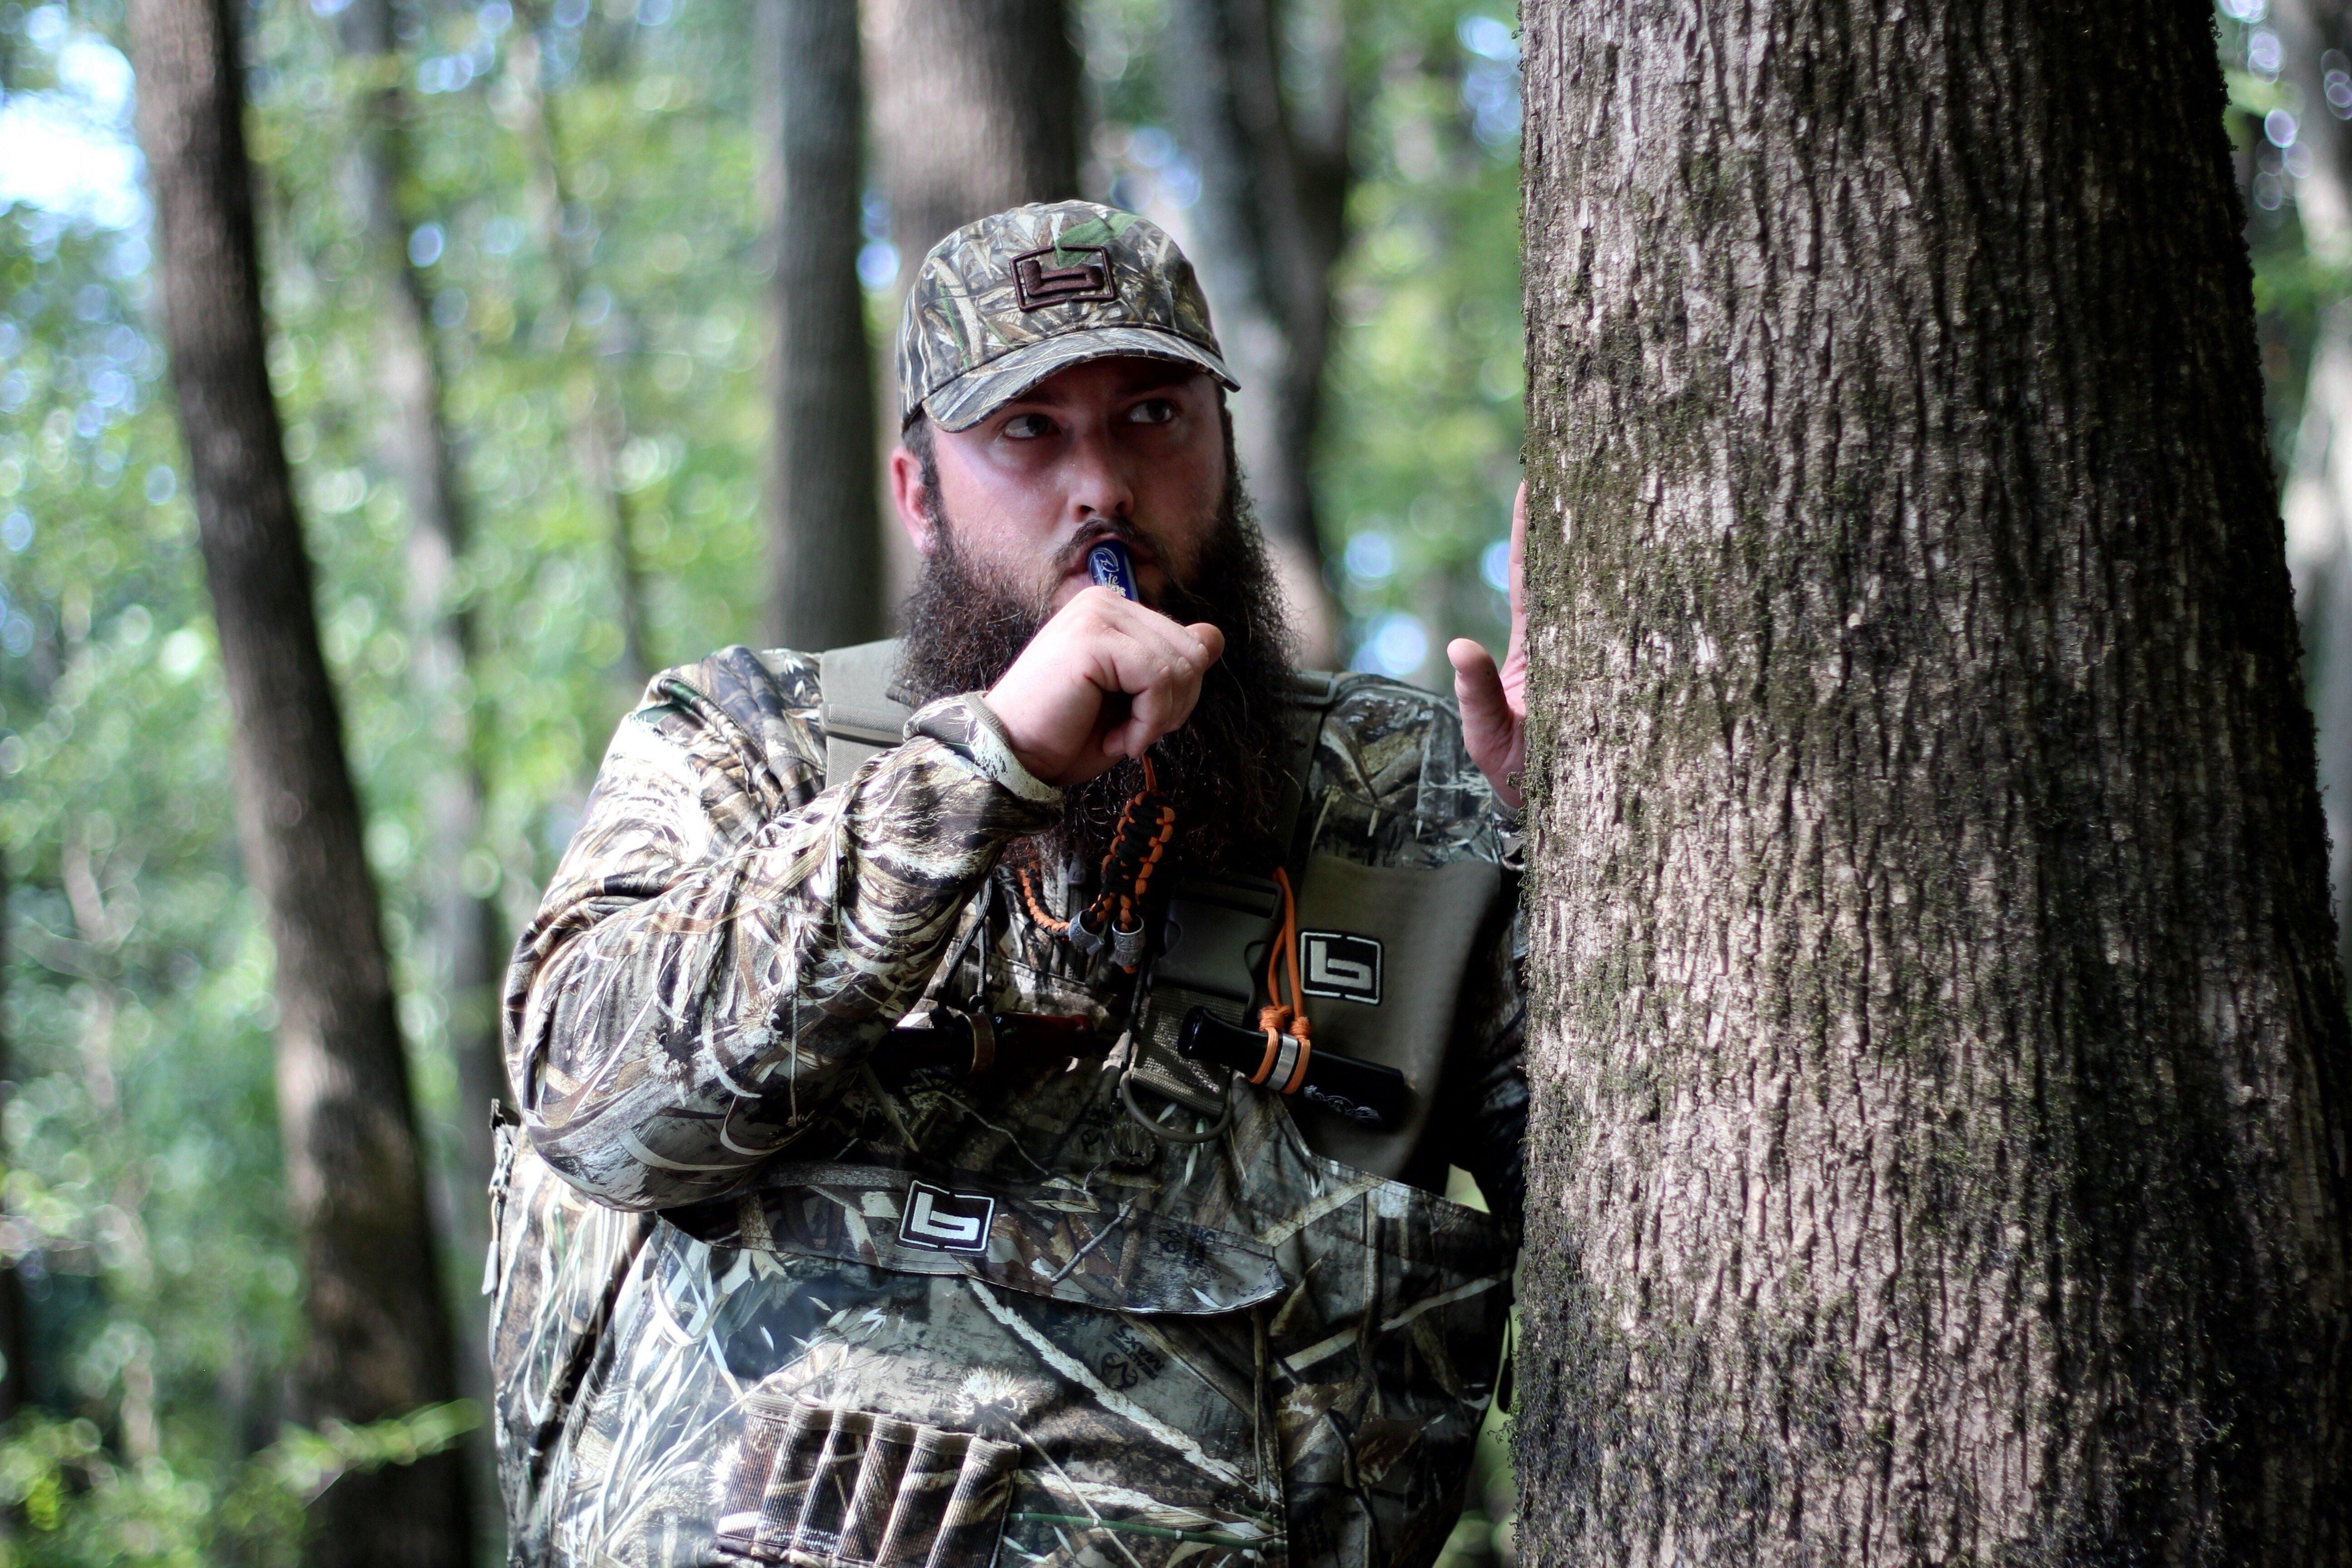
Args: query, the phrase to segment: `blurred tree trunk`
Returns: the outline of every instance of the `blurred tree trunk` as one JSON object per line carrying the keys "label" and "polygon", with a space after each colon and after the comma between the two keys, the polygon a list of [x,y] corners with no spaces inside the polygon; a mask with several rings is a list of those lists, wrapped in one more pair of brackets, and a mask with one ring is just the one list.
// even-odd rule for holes
{"label": "blurred tree trunk", "polygon": [[[91,1002],[79,1023],[80,1078],[91,1115],[86,1130],[99,1145],[126,1145],[129,1131],[115,1066],[116,1030],[126,999],[121,953],[137,918],[137,902],[130,899],[128,911],[110,906],[102,884],[103,852],[93,852],[88,820],[76,816],[63,824],[58,867],[75,936],[73,970]],[[118,1217],[107,1283],[127,1303],[154,1303],[156,1279],[142,1212],[150,1174],[135,1162],[124,1169],[111,1194],[111,1207]],[[142,1343],[126,1357],[120,1375],[119,1428],[124,1459],[139,1464],[161,1455],[161,1436],[155,1406],[156,1379],[152,1343]]]}
{"label": "blurred tree trunk", "polygon": [[[459,1259],[478,1259],[488,1245],[487,1190],[494,1161],[488,1107],[494,1098],[509,1098],[499,1040],[498,991],[506,954],[494,885],[468,886],[470,864],[496,865],[482,847],[486,790],[481,739],[476,724],[475,622],[457,578],[468,547],[470,525],[446,410],[444,372],[425,280],[409,260],[408,239],[415,221],[403,194],[410,174],[404,60],[397,48],[392,0],[352,0],[341,17],[344,47],[363,74],[353,171],[383,289],[373,363],[382,402],[382,441],[402,489],[408,521],[409,618],[415,633],[411,674],[442,766],[427,794],[431,916],[458,1092],[459,1166],[443,1207]],[[460,1326],[459,1365],[465,1393],[486,1406],[491,1393],[482,1298],[462,1273],[452,1308]],[[486,1431],[475,1446],[477,1485],[491,1480]]]}
{"label": "blurred tree trunk", "polygon": [[[29,1396],[30,1353],[26,1302],[14,1249],[0,1254],[0,1423],[5,1423],[25,1406]],[[5,846],[0,846],[0,1113],[16,1092],[17,1079],[10,1042],[5,1033],[6,1005],[10,967],[10,869]],[[5,1197],[11,1154],[0,1131],[0,1197]],[[0,1538],[14,1532],[11,1525],[0,1523]],[[5,1218],[5,1203],[0,1203],[0,1218]]]}
{"label": "blurred tree trunk", "polygon": [[[2331,877],[2342,957],[2352,961],[2352,946],[2342,946],[2352,909],[2352,301],[2337,300],[2321,312],[2283,506],[2289,562],[2306,648],[2306,693],[2317,724],[2319,771],[2331,844]],[[2336,68],[2352,72],[2341,51],[2352,37],[2352,19],[2343,0],[2275,0],[2271,11],[2301,103],[2296,140],[2311,156],[2310,172],[2296,183],[2296,205],[2307,251],[2315,261],[2339,268],[2352,264],[2352,140],[2326,97],[2326,55],[2337,51]]]}
{"label": "blurred tree trunk", "polygon": [[[306,1420],[373,1421],[455,1394],[453,1355],[373,881],[362,854],[360,810],[343,750],[338,706],[319,644],[310,572],[267,372],[249,166],[240,123],[239,53],[229,0],[135,0],[129,12],[142,141],[156,204],[157,265],[171,362],[230,707],[241,845],[248,872],[266,901],[276,953],[278,1103],[290,1204],[305,1245],[309,1338],[300,1370]],[[315,1504],[310,1559],[318,1563],[463,1564],[470,1557],[467,1474],[457,1453],[341,1479]]]}
{"label": "blurred tree trunk", "polygon": [[2200,5],[1809,1],[1692,17],[1672,0],[1539,0],[1526,6],[1526,210],[1532,597],[1530,1191],[1517,1443],[1528,1559],[1557,1563],[2342,1564],[2352,1551],[2352,1270],[2347,1270],[2347,1030],[2271,472],[2210,16]]}
{"label": "blurred tree trunk", "polygon": [[1063,0],[866,0],[877,159],[890,204],[893,242],[899,253],[901,287],[932,244],[964,223],[1025,203],[1069,199],[1077,196],[1077,70]]}
{"label": "blurred tree trunk", "polygon": [[877,507],[874,392],[856,261],[861,244],[863,101],[858,18],[855,6],[837,0],[761,0],[763,47],[773,105],[777,261],[775,286],[774,434],[771,477],[769,637],[772,645],[815,651],[881,636],[885,620],[882,520]]}
{"label": "blurred tree trunk", "polygon": [[1313,63],[1308,93],[1285,94],[1282,39],[1275,0],[1171,0],[1170,75],[1184,141],[1200,165],[1201,198],[1191,213],[1198,234],[1195,256],[1226,354],[1244,389],[1234,401],[1236,444],[1270,541],[1286,558],[1286,585],[1328,643],[1330,611],[1322,584],[1322,554],[1310,476],[1330,334],[1333,270],[1345,244],[1350,114],[1344,29],[1336,0],[1297,0],[1289,8],[1292,40]]}
{"label": "blurred tree trunk", "polygon": [[564,397],[574,455],[591,506],[603,515],[611,558],[614,587],[623,643],[620,674],[634,697],[655,669],[633,507],[620,482],[620,456],[630,437],[621,390],[579,318],[587,279],[567,227],[572,206],[553,109],[546,94],[539,31],[549,24],[538,6],[526,1],[514,8],[523,25],[508,53],[508,75],[514,87],[509,127],[520,136],[530,172],[530,196],[542,244],[548,252],[562,314],[564,355],[569,361]]}
{"label": "blurred tree trunk", "polygon": [[[900,304],[916,268],[933,243],[965,223],[1020,204],[1075,198],[1078,193],[1078,78],[1064,0],[864,0],[862,20],[874,160],[889,206],[891,240],[898,257],[895,298]],[[877,404],[887,442],[897,438],[895,351],[880,357]],[[885,534],[891,579],[902,587],[915,566],[901,530],[891,527]]]}

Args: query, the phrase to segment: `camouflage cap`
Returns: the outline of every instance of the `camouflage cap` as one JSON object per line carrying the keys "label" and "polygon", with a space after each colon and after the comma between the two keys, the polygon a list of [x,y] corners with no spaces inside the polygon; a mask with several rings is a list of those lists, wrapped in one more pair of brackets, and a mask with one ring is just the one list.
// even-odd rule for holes
{"label": "camouflage cap", "polygon": [[897,350],[901,423],[922,409],[945,430],[961,430],[1068,365],[1110,356],[1143,356],[1195,365],[1237,391],[1214,336],[1206,302],[1190,263],[1165,231],[1140,216],[1087,202],[1021,206],[967,225],[943,238],[924,258],[907,296]]}

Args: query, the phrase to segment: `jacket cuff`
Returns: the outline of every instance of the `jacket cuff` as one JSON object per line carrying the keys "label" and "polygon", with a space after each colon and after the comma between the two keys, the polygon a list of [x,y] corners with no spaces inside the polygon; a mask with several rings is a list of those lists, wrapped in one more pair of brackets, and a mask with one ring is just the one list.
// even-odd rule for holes
{"label": "jacket cuff", "polygon": [[1025,801],[1058,815],[1066,805],[1064,790],[1037,779],[1018,759],[1003,725],[976,692],[937,699],[916,711],[907,721],[903,733],[909,739],[919,737],[933,739],[969,764],[981,775]]}

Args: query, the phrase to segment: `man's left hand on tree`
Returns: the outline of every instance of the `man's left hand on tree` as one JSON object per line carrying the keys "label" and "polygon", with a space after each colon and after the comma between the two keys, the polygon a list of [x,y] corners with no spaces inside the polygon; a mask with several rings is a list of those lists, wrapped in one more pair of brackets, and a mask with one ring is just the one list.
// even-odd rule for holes
{"label": "man's left hand on tree", "polygon": [[1455,689],[1468,752],[1504,802],[1516,811],[1524,805],[1523,776],[1526,747],[1526,611],[1523,566],[1527,519],[1527,491],[1523,481],[1515,499],[1508,554],[1509,641],[1499,667],[1490,652],[1472,638],[1454,639],[1446,649],[1455,674]]}

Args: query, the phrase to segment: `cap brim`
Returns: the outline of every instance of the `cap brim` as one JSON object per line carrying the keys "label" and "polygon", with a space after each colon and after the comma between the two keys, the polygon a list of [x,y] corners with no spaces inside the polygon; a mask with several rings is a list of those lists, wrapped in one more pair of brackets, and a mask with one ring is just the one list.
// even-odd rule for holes
{"label": "cap brim", "polygon": [[1192,365],[1213,375],[1232,392],[1240,387],[1218,355],[1175,333],[1148,328],[1105,327],[1069,332],[1024,346],[961,375],[929,395],[920,406],[938,425],[951,432],[964,430],[1055,373],[1072,365],[1105,358],[1142,357]]}

